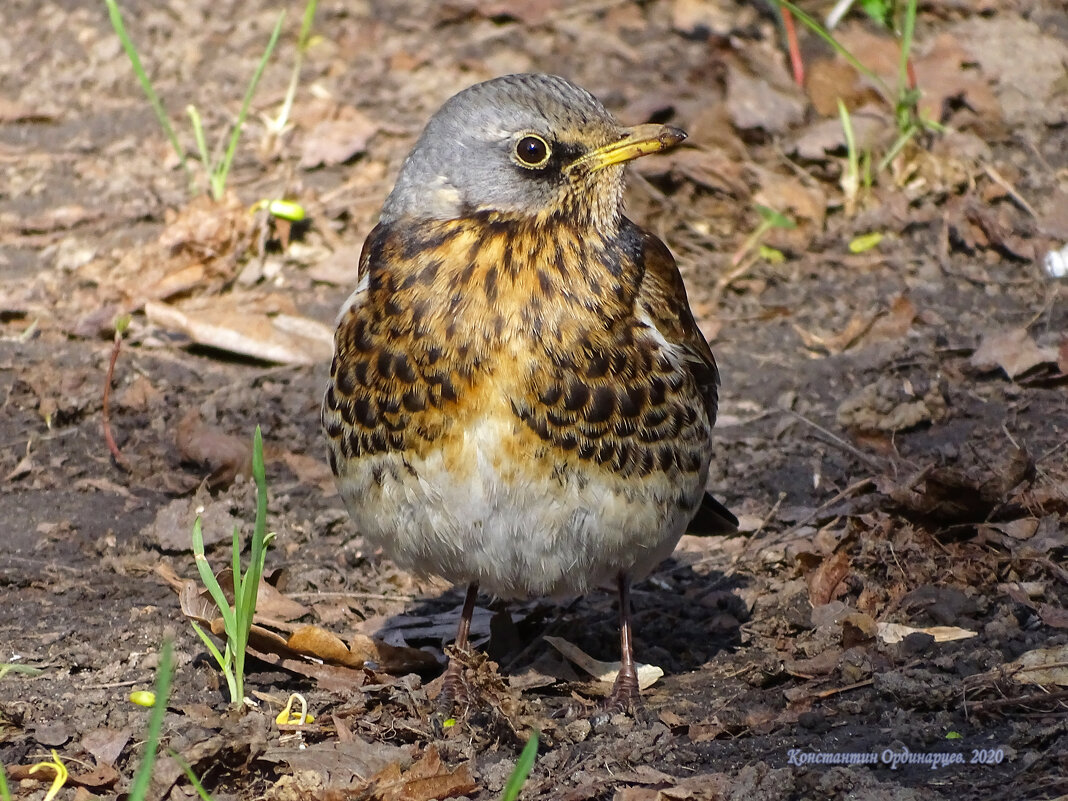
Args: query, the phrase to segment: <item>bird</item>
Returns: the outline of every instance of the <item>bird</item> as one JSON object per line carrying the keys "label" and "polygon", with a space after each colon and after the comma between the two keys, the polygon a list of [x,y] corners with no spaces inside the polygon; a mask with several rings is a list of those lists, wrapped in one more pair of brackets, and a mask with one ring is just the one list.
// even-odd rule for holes
{"label": "bird", "polygon": [[[407,158],[361,251],[356,289],[341,307],[321,419],[336,484],[359,534],[403,569],[467,587],[454,647],[466,653],[478,591],[504,599],[577,597],[599,588],[615,589],[619,597],[620,670],[605,703],[626,711],[640,705],[629,589],[668,556],[695,517],[709,534],[734,530],[738,520],[705,490],[714,444],[719,377],[716,361],[692,314],[682,277],[666,244],[623,215],[624,167],[628,161],[674,147],[687,137],[677,127],[648,123],[625,128],[592,94],[563,77],[532,72],[494,78],[458,92],[432,115]],[[450,655],[440,697],[450,702],[463,692],[461,665]]]}

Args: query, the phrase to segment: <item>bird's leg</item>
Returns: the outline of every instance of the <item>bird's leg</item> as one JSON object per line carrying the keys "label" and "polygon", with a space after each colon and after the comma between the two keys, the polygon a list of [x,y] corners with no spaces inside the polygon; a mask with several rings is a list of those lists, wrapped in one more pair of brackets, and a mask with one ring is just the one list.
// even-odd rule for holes
{"label": "bird's leg", "polygon": [[620,636],[621,652],[620,669],[611,692],[606,701],[607,708],[628,711],[640,705],[640,688],[633,653],[630,612],[629,577],[624,573],[620,573],[618,579]]}
{"label": "bird's leg", "polygon": [[[446,670],[443,676],[443,683],[439,700],[442,704],[451,706],[456,700],[461,700],[466,694],[463,684],[462,665],[458,660],[450,656]],[[455,649],[461,652],[466,652],[468,648],[468,640],[473,613],[478,591],[478,584],[474,582],[468,586],[454,645]]]}

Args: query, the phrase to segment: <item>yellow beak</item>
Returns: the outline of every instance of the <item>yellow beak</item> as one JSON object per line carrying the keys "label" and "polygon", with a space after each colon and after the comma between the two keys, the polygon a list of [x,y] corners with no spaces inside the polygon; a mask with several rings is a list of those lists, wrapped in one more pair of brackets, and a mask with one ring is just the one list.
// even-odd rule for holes
{"label": "yellow beak", "polygon": [[655,124],[643,124],[636,126],[622,129],[622,137],[617,141],[601,147],[586,154],[571,164],[570,168],[584,170],[592,173],[610,166],[662,151],[678,144],[687,138],[687,134],[678,128]]}

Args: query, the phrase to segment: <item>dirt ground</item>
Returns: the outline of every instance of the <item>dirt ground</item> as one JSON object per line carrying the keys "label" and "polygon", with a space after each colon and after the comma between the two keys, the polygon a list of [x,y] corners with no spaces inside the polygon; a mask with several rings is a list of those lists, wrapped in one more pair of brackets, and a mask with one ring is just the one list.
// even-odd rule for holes
{"label": "dirt ground", "polygon": [[[542,735],[524,799],[1045,799],[1068,795],[1068,312],[1064,285],[1043,264],[1068,241],[1068,19],[1059,0],[922,3],[912,61],[925,114],[947,130],[919,135],[883,169],[877,163],[898,135],[888,103],[812,35],[801,30],[806,87],[794,85],[776,17],[760,6],[723,0],[364,2],[321,2],[286,130],[271,136],[296,58],[300,6],[292,4],[254,102],[223,202],[197,199],[140,90],[102,4],[4,0],[0,22],[0,663],[38,668],[35,674],[0,671],[0,756],[17,799],[43,799],[52,775],[27,772],[54,749],[71,770],[60,800],[123,797],[140,758],[149,711],[128,701],[130,691],[152,688],[162,641],[173,636],[178,664],[161,744],[187,760],[216,799],[498,797],[531,731]],[[638,660],[664,670],[634,717],[599,712],[606,686],[559,653],[553,636],[605,661],[618,657],[614,598],[602,593],[565,604],[478,602],[474,639],[491,660],[468,666],[473,706],[451,726],[434,712],[435,681],[463,599],[454,589],[406,575],[363,546],[332,486],[318,424],[335,312],[355,284],[358,251],[421,124],[451,94],[476,81],[519,70],[562,73],[594,92],[625,122],[666,121],[691,133],[686,146],[631,169],[627,212],[673,248],[723,373],[722,405],[709,488],[742,519],[738,537],[684,538],[673,558],[634,590]],[[284,636],[312,624],[352,645],[346,666],[263,652],[249,662],[248,693],[259,706],[240,716],[227,713],[227,687],[182,613],[177,590],[196,577],[189,528],[202,508],[212,564],[223,566],[233,523],[250,532],[255,496],[246,472],[254,426],[265,434],[272,531],[262,623]],[[267,0],[124,4],[131,35],[198,173],[185,106],[197,105],[212,143],[232,120],[282,5]],[[854,11],[839,36],[894,86],[898,44]],[[836,97],[850,107],[859,147],[873,153],[873,186],[851,191]],[[108,401],[121,464],[110,455],[102,430],[103,392],[117,316],[131,314]],[[196,797],[166,749],[149,791],[152,799]],[[259,200],[283,197],[303,203],[309,221],[291,228],[247,211]],[[315,723],[280,729],[273,719],[291,691],[305,695]],[[744,246],[763,220],[757,206],[773,208],[796,226],[767,230],[762,249]],[[875,764],[837,764],[852,754],[875,755]],[[883,236],[873,248],[848,246],[872,232]]]}

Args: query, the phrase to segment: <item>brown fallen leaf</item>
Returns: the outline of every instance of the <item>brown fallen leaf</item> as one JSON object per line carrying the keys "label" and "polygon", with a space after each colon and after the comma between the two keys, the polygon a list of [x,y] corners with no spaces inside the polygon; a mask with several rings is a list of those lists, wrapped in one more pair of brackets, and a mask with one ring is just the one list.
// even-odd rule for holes
{"label": "brown fallen leaf", "polygon": [[[840,120],[836,116],[831,119],[817,120],[802,128],[796,137],[787,144],[787,151],[808,160],[825,161],[831,152],[846,152],[847,144]],[[862,152],[870,150],[875,151],[882,149],[883,143],[893,138],[895,131],[892,118],[884,112],[882,106],[865,106],[853,112],[851,116],[855,147]]]}
{"label": "brown fallen leaf", "polygon": [[779,76],[780,80],[774,84],[769,79],[769,73],[774,74],[776,69],[765,69],[759,74],[754,74],[733,62],[728,64],[727,83],[727,108],[732,124],[740,130],[761,129],[774,134],[782,133],[803,120],[806,104],[799,91],[784,74]]}
{"label": "brown fallen leaf", "polygon": [[1024,653],[1017,659],[1007,664],[1004,668],[1016,683],[1041,685],[1052,684],[1068,687],[1068,644],[1049,648],[1032,650]]}
{"label": "brown fallen leaf", "polygon": [[143,528],[141,534],[145,538],[156,543],[165,551],[189,552],[192,548],[191,531],[197,517],[201,518],[204,543],[208,548],[220,542],[231,542],[236,510],[233,499],[223,494],[214,499],[203,486],[194,496],[187,498],[178,498],[159,509],[153,522]]}
{"label": "brown fallen leaf", "polygon": [[842,129],[838,119],[838,101],[841,100],[851,112],[866,105],[877,106],[882,102],[876,90],[865,82],[855,68],[843,60],[835,58],[813,60],[807,67],[804,88],[815,109],[821,116],[833,118],[840,134]]}
{"label": "brown fallen leaf", "polygon": [[1038,346],[1031,337],[1026,328],[1022,327],[987,333],[970,359],[971,366],[984,372],[1002,369],[1009,378],[1013,379],[1042,364],[1056,364],[1058,360],[1058,351],[1054,348],[1043,348]]}
{"label": "brown fallen leaf", "polygon": [[338,636],[318,626],[306,625],[298,628],[288,639],[287,646],[294,651],[334,664],[357,668],[373,663],[376,669],[391,673],[419,672],[436,669],[438,664],[434,655],[426,651],[405,646],[393,646],[362,634],[353,635],[348,646]]}
{"label": "brown fallen leaf", "polygon": [[334,475],[325,460],[319,457],[296,453],[287,450],[278,455],[281,459],[302,484],[315,486],[327,498],[332,497],[338,493]]}
{"label": "brown fallen leaf", "polygon": [[113,765],[119,757],[130,739],[131,734],[129,730],[100,727],[85,733],[81,739],[81,746],[96,758],[99,762]]}
{"label": "brown fallen leaf", "polygon": [[843,549],[820,562],[816,568],[807,574],[806,579],[808,584],[810,601],[813,607],[823,606],[840,595],[842,590],[842,582],[849,575],[851,568],[848,554]]}
{"label": "brown fallen leaf", "polygon": [[[595,659],[587,654],[574,644],[562,638],[546,635],[542,638],[569,660],[602,683],[611,684],[616,680],[621,666],[619,662],[607,662]],[[656,665],[636,664],[640,690],[644,690],[656,683],[664,674],[664,670]]]}
{"label": "brown fallen leaf", "polygon": [[875,315],[870,313],[858,313],[854,314],[844,329],[836,334],[821,334],[804,330],[795,323],[791,323],[807,349],[819,351],[825,351],[831,355],[835,355],[843,352],[858,342],[874,323]]}
{"label": "brown fallen leaf", "polygon": [[434,799],[444,799],[469,794],[478,789],[471,774],[469,761],[462,763],[451,771],[445,767],[435,746],[431,744],[427,746],[421,758],[406,771],[402,772],[399,764],[395,763],[376,774],[372,782],[371,797],[380,801],[430,801]]}
{"label": "brown fallen leaf", "polygon": [[248,438],[227,433],[220,427],[205,423],[197,409],[190,409],[178,423],[175,435],[177,450],[183,461],[194,463],[210,471],[206,481],[211,489],[222,489],[230,486],[238,474],[250,478],[252,469],[252,447]]}
{"label": "brown fallen leaf", "polygon": [[879,622],[877,626],[878,637],[883,642],[889,644],[899,643],[908,636],[915,633],[922,633],[932,636],[935,642],[947,642],[969,638],[977,636],[978,632],[951,626],[936,626],[917,628],[902,624]]}
{"label": "brown fallen leaf", "polygon": [[159,238],[159,246],[172,256],[186,252],[202,258],[217,269],[223,268],[226,263],[231,262],[225,272],[230,273],[235,265],[231,259],[223,260],[218,257],[233,255],[237,244],[248,237],[251,226],[251,217],[244,205],[233,192],[228,192],[221,200],[214,200],[206,194],[196,196],[185,206],[177,210],[167,209],[165,227]]}
{"label": "brown fallen leaf", "polygon": [[911,328],[918,315],[916,307],[906,294],[901,294],[894,298],[888,310],[877,317],[873,323],[866,337],[866,341],[898,339],[906,335]]}
{"label": "brown fallen leaf", "polygon": [[118,781],[120,777],[115,767],[106,763],[100,763],[88,772],[76,773],[70,773],[67,781],[80,788],[87,788],[99,791],[113,787]]}
{"label": "brown fallen leaf", "polygon": [[379,125],[354,107],[344,106],[336,110],[336,116],[319,122],[304,140],[300,161],[300,166],[305,169],[342,164],[364,152],[371,138],[379,129]]}
{"label": "brown fallen leaf", "polygon": [[25,122],[32,122],[36,123],[53,121],[56,117],[54,113],[33,107],[24,103],[6,98],[0,98],[0,123]]}
{"label": "brown fallen leaf", "polygon": [[221,297],[201,298],[196,302],[171,305],[149,301],[145,303],[145,312],[150,322],[165,329],[182,333],[197,344],[264,361],[285,364],[313,364],[330,359],[333,347],[333,330],[318,321],[295,315],[279,314],[250,310],[236,294]]}

